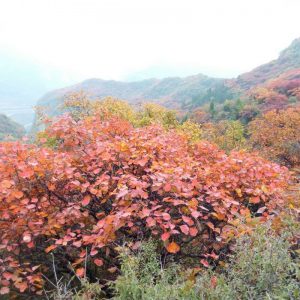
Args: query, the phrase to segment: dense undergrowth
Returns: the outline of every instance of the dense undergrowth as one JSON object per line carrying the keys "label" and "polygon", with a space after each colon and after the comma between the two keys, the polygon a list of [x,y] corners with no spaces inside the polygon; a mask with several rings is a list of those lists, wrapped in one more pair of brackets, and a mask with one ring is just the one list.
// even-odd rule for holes
{"label": "dense undergrowth", "polygon": [[225,264],[209,268],[186,268],[181,264],[170,262],[166,264],[163,257],[159,255],[157,242],[152,240],[142,243],[140,249],[133,251],[125,246],[119,249],[121,262],[121,273],[114,282],[108,282],[105,286],[101,286],[97,283],[91,285],[85,278],[81,282],[81,291],[69,290],[65,292],[59,287],[51,296],[55,299],[106,299],[111,298],[117,300],[170,300],[209,299],[213,300],[264,299],[298,299],[300,295],[300,284],[299,252],[292,241],[299,228],[294,221],[289,226],[285,227],[285,231],[280,235],[268,224],[258,226],[250,236],[246,235],[237,239],[232,253]]}

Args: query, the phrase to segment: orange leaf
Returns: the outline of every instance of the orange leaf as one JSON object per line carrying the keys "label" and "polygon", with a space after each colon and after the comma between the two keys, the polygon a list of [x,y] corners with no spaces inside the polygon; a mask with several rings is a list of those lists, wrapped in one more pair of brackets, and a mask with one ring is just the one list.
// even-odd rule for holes
{"label": "orange leaf", "polygon": [[22,191],[16,191],[14,194],[14,195],[17,199],[21,199],[23,196],[24,195]]}
{"label": "orange leaf", "polygon": [[260,202],[260,198],[258,197],[251,197],[249,201],[251,203],[256,204]]}
{"label": "orange leaf", "polygon": [[16,282],[14,284],[16,287],[16,289],[17,287],[22,294],[28,287],[28,284],[25,282]]}
{"label": "orange leaf", "polygon": [[211,222],[207,222],[207,224],[206,222],[207,226],[214,230],[215,228],[213,223]]}
{"label": "orange leaf", "polygon": [[194,237],[197,235],[198,231],[196,227],[193,227],[189,229],[190,235]]}
{"label": "orange leaf", "polygon": [[83,277],[85,273],[85,271],[83,267],[82,268],[78,268],[76,271],[76,275],[79,277]]}
{"label": "orange leaf", "polygon": [[177,253],[180,249],[180,247],[177,243],[173,242],[172,242],[166,247],[168,248],[166,248],[169,253],[173,253],[173,254]]}
{"label": "orange leaf", "polygon": [[10,188],[12,186],[12,182],[9,180],[3,180],[1,183],[2,187],[5,188]]}
{"label": "orange leaf", "polygon": [[86,195],[83,199],[81,203],[82,203],[83,206],[87,206],[90,202],[91,201],[91,197],[88,195]]}
{"label": "orange leaf", "polygon": [[51,245],[45,249],[45,252],[48,253],[54,249],[57,248],[57,245]]}
{"label": "orange leaf", "polygon": [[117,267],[112,267],[107,270],[111,273],[115,273],[117,271]]}

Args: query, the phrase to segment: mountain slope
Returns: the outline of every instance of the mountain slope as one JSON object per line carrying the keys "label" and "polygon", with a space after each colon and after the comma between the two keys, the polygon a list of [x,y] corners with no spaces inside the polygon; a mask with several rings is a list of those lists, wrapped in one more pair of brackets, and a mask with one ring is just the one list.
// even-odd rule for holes
{"label": "mountain slope", "polygon": [[247,91],[270,80],[275,78],[289,70],[300,68],[300,38],[293,41],[291,45],[280,54],[277,60],[272,61],[234,79],[227,79],[213,78],[200,74],[183,78],[177,77],[173,77],[162,79],[150,79],[141,81],[131,82],[110,81],[98,79],[91,79],[72,86],[50,92],[39,100],[38,105],[46,108],[46,112],[50,115],[55,115],[59,113],[60,109],[60,105],[66,95],[73,92],[84,91],[92,98],[102,98],[106,96],[111,96],[126,100],[133,104],[138,104],[147,101],[155,102],[173,109],[192,110],[212,101],[217,103],[221,103],[228,99],[234,99],[241,95],[246,94]]}
{"label": "mountain slope", "polygon": [[5,115],[4,114],[0,114],[0,140],[3,140],[7,138],[19,139],[20,138],[25,134],[25,130],[24,127],[17,123],[12,120]]}
{"label": "mountain slope", "polygon": [[98,79],[90,79],[76,85],[51,92],[45,95],[38,103],[39,106],[46,107],[51,110],[56,110],[66,95],[73,92],[84,91],[92,98],[102,98],[108,96],[112,96],[126,100],[133,104],[138,104],[147,101],[152,101],[163,105],[169,108],[180,109],[192,105],[192,101],[200,95],[205,98],[204,94],[212,93],[212,91],[224,88],[226,89],[226,80],[222,79],[212,78],[200,74],[183,78],[177,77],[173,77],[162,79],[151,79],[134,82],[129,82],[109,81]]}
{"label": "mountain slope", "polygon": [[300,68],[300,38],[293,40],[291,45],[280,53],[278,59],[272,61],[266,64],[260,66],[251,71],[241,75],[237,78],[236,82],[240,87],[244,89],[248,89],[252,87],[257,85],[262,84],[268,80],[274,78],[283,73],[289,70],[293,69]]}

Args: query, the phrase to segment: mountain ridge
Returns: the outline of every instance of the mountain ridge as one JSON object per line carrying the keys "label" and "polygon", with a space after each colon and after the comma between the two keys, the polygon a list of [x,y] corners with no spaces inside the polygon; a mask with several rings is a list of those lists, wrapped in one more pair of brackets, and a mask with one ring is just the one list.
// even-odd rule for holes
{"label": "mountain ridge", "polygon": [[59,103],[61,103],[66,95],[73,92],[85,91],[91,99],[111,96],[126,100],[134,105],[149,101],[158,103],[172,109],[190,110],[212,101],[220,103],[231,97],[235,98],[255,86],[260,85],[288,70],[300,68],[300,37],[293,41],[289,47],[280,52],[278,58],[256,68],[249,72],[240,75],[235,78],[216,78],[207,76],[203,74],[199,74],[182,77],[175,76],[161,79],[153,78],[146,79],[139,81],[126,82],[126,81],[107,80],[95,78],[88,79],[74,85],[52,91],[43,96],[38,102],[38,105],[43,106],[54,116],[57,112]]}

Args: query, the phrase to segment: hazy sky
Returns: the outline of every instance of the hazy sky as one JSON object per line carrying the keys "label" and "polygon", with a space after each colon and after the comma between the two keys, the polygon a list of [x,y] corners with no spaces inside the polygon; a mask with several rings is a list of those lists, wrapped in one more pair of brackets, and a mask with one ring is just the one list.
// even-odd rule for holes
{"label": "hazy sky", "polygon": [[158,66],[172,69],[176,74],[176,70],[190,70],[195,73],[201,72],[216,76],[235,76],[277,57],[280,51],[289,45],[292,40],[300,36],[300,0],[122,0],[0,0],[0,47],[9,51],[15,51],[21,55],[29,57],[37,62],[77,74],[83,79],[93,77],[108,79],[123,79],[132,73]]}

